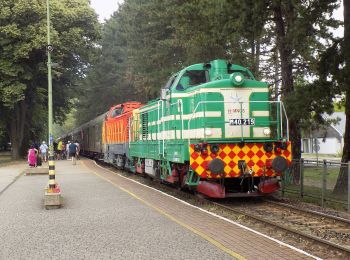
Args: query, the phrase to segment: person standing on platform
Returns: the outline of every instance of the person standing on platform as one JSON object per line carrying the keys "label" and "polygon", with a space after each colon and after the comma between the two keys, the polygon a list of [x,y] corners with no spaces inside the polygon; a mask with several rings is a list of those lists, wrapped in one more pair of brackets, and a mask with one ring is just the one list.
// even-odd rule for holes
{"label": "person standing on platform", "polygon": [[62,141],[61,139],[58,143],[57,148],[57,159],[60,160],[61,159],[62,149]]}
{"label": "person standing on platform", "polygon": [[28,162],[30,167],[36,167],[37,165],[37,158],[36,158],[38,151],[39,150],[35,149],[34,145],[31,145],[29,150],[28,151]]}
{"label": "person standing on platform", "polygon": [[66,146],[63,140],[62,142],[61,157],[62,160],[65,160],[66,158]]}
{"label": "person standing on platform", "polygon": [[47,146],[45,141],[44,140],[39,148],[41,153],[42,161],[47,162],[47,158],[48,146]]}
{"label": "person standing on platform", "polygon": [[77,150],[77,146],[76,144],[72,142],[72,143],[69,144],[69,155],[72,159],[72,164],[75,165],[76,165],[76,160]]}
{"label": "person standing on platform", "polygon": [[54,156],[55,160],[57,160],[58,148],[58,143],[54,141],[53,144],[54,152]]}
{"label": "person standing on platform", "polygon": [[78,141],[76,139],[75,144],[77,146],[76,159],[79,160],[80,156],[79,158],[80,150],[80,146]]}
{"label": "person standing on platform", "polygon": [[69,140],[68,143],[66,145],[66,157],[68,161],[69,159],[69,147],[71,143]]}

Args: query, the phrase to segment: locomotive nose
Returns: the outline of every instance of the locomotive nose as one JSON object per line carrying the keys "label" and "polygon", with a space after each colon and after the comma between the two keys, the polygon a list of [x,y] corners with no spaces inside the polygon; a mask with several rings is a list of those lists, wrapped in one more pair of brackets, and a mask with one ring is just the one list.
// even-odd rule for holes
{"label": "locomotive nose", "polygon": [[224,166],[225,166],[223,161],[221,159],[215,158],[214,159],[210,161],[208,167],[211,172],[215,174],[219,174],[224,172]]}

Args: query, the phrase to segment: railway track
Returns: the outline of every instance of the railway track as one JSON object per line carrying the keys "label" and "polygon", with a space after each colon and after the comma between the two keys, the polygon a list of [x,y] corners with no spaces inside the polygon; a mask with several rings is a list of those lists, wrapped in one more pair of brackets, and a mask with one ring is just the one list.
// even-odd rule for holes
{"label": "railway track", "polygon": [[[140,176],[124,172],[123,175],[139,181],[149,186],[163,191],[188,202],[207,209],[215,213],[229,218],[258,230],[263,233],[269,233],[276,238],[281,237],[285,238],[289,235],[294,238],[286,241],[313,254],[328,259],[350,259],[350,220],[335,216],[315,211],[299,208],[292,205],[259,198],[246,200],[242,199],[232,199],[221,202],[196,197],[187,192],[181,191]],[[121,173],[120,171],[108,166],[110,170]],[[301,241],[308,241],[306,245]],[[248,224],[246,219],[250,219]]]}
{"label": "railway track", "polygon": [[299,208],[288,204],[267,200],[258,200],[258,203],[237,204],[231,201],[229,202],[211,202],[216,206],[259,222],[283,231],[294,234],[304,240],[321,245],[329,250],[337,252],[343,256],[350,257],[350,220],[315,211]]}

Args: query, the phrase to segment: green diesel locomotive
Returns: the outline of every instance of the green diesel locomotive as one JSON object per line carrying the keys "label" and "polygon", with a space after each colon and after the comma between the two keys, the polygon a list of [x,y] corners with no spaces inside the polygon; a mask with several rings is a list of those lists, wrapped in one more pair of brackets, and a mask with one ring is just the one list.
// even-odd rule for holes
{"label": "green diesel locomotive", "polygon": [[134,110],[129,125],[129,141],[128,165],[133,171],[150,175],[183,188],[187,187],[212,198],[222,198],[236,196],[253,196],[269,194],[279,189],[278,177],[287,169],[291,162],[291,145],[288,134],[288,120],[282,101],[269,101],[269,91],[268,84],[256,80],[250,70],[241,66],[235,65],[222,60],[215,60],[208,63],[196,64],[185,68],[171,77],[167,83],[161,90],[161,97],[139,108]]}

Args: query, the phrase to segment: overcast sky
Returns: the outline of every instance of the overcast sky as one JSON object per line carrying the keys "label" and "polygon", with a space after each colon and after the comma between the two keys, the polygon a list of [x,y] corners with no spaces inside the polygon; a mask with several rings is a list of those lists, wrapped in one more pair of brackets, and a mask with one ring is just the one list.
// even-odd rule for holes
{"label": "overcast sky", "polygon": [[[111,18],[110,17],[113,13],[115,11],[118,9],[118,4],[122,3],[125,0],[91,0],[91,5],[96,11],[99,16],[99,20],[103,23],[105,19]],[[341,0],[340,9],[336,10],[333,16],[340,20],[343,20],[343,4]],[[343,27],[341,27],[334,31],[335,35],[340,37],[343,36]]]}
{"label": "overcast sky", "polygon": [[110,17],[113,13],[115,11],[118,9],[118,4],[122,3],[124,1],[122,0],[91,0],[91,5],[96,11],[99,16],[99,20],[102,22],[106,19],[110,18]]}

